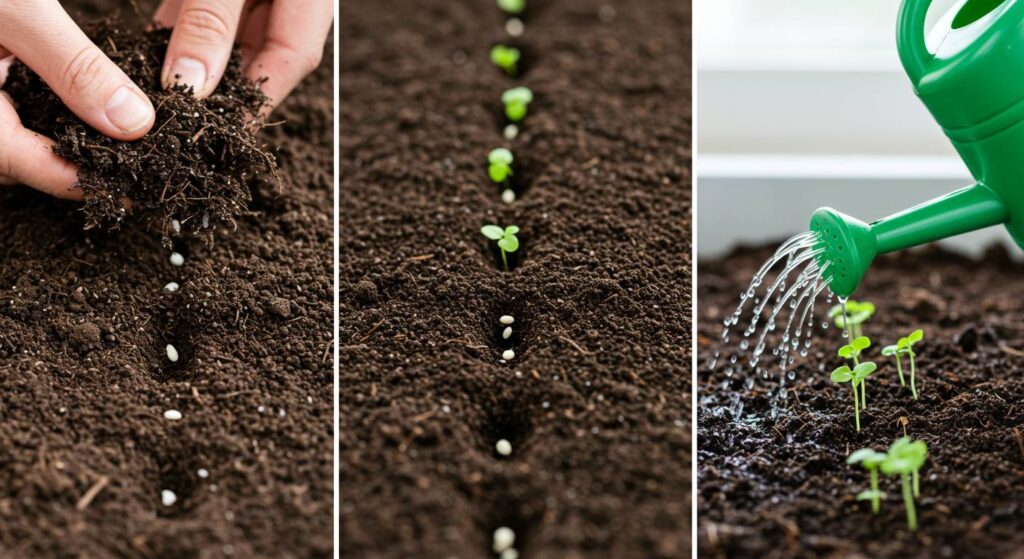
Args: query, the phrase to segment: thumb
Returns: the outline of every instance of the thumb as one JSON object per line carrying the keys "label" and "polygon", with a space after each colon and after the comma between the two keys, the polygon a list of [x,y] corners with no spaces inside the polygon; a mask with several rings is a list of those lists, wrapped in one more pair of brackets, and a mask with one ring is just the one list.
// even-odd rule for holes
{"label": "thumb", "polygon": [[4,45],[29,67],[33,69],[77,116],[105,135],[121,140],[135,140],[150,130],[155,118],[155,112],[150,101],[132,81],[91,42],[55,0],[41,0],[32,2],[3,3],[6,7],[0,9],[0,36],[4,37]]}

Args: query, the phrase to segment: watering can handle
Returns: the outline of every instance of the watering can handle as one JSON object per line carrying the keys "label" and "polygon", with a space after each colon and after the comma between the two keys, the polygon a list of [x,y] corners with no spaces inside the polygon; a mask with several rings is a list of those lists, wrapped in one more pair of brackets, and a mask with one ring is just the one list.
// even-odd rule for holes
{"label": "watering can handle", "polygon": [[925,21],[928,10],[931,4],[931,0],[903,0],[897,20],[897,45],[900,59],[903,66],[913,83],[917,83],[923,75],[927,65],[934,56],[928,51],[925,40]]}

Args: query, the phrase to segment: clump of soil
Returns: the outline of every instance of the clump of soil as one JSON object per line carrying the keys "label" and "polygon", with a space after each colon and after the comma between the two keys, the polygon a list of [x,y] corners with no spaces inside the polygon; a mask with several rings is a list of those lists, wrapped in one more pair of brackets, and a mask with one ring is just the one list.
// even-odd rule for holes
{"label": "clump of soil", "polygon": [[[74,115],[37,74],[18,61],[12,67],[4,89],[12,96],[27,127],[56,140],[55,153],[79,166],[78,184],[84,192],[85,227],[117,228],[130,213],[139,213],[164,234],[165,243],[169,245],[173,220],[177,220],[182,231],[191,232],[210,241],[215,225],[224,224],[234,227],[236,218],[245,211],[252,198],[248,182],[261,172],[277,178],[275,159],[261,146],[254,131],[263,121],[257,116],[268,101],[259,88],[242,73],[237,48],[215,93],[203,101],[191,96],[191,89],[180,85],[165,89],[160,84],[161,67],[170,36],[170,30],[145,31],[128,29],[117,17],[84,26],[85,33],[148,95],[157,112],[154,127],[145,137],[133,142],[118,141],[101,134]],[[130,209],[123,203],[130,199]]]}
{"label": "clump of soil", "polygon": [[[787,382],[788,396],[780,405],[771,394],[778,391],[779,379],[767,380],[744,369],[728,376],[722,366],[710,371],[709,362],[717,350],[726,361],[738,348],[720,342],[721,321],[732,312],[755,271],[776,246],[740,250],[723,259],[700,263],[699,371],[701,404],[698,411],[700,552],[702,557],[1015,557],[1024,546],[1024,521],[1019,511],[1024,498],[1024,382],[1019,371],[1024,362],[1024,285],[1019,281],[1024,268],[1001,247],[991,247],[979,262],[934,247],[884,256],[874,263],[853,298],[875,302],[878,311],[862,328],[873,341],[866,357],[880,366],[867,385],[869,408],[861,411],[862,432],[856,433],[850,387],[830,382],[829,373],[842,362],[834,353],[845,341],[834,326],[816,335],[808,357],[798,361],[795,380]],[[917,501],[920,530],[909,532],[897,478],[883,479],[881,489],[889,494],[877,516],[870,513],[870,505],[854,497],[869,485],[867,473],[844,462],[849,453],[865,446],[884,451],[903,434],[927,442],[930,454],[921,472],[921,496]],[[901,387],[894,362],[879,351],[916,328],[924,328],[925,340],[915,345],[919,399],[913,400],[909,386]],[[824,305],[818,307],[818,320],[824,320]]]}

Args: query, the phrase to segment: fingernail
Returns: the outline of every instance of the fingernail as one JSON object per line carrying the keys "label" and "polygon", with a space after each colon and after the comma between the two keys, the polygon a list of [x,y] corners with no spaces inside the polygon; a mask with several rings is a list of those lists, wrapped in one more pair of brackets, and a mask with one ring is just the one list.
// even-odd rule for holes
{"label": "fingernail", "polygon": [[125,133],[129,133],[138,130],[147,124],[153,116],[153,111],[147,100],[143,98],[129,86],[120,86],[109,99],[106,106],[106,114],[111,123]]}
{"label": "fingernail", "polygon": [[187,57],[179,57],[174,62],[168,74],[169,83],[188,86],[192,87],[194,95],[201,95],[207,78],[207,70],[205,64],[198,60]]}

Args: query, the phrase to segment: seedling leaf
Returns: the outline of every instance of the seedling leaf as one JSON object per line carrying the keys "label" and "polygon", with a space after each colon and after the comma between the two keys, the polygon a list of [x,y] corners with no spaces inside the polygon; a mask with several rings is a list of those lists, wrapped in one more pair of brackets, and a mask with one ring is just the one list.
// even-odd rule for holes
{"label": "seedling leaf", "polygon": [[893,356],[897,354],[898,349],[898,345],[893,345],[885,346],[880,353],[884,356]]}
{"label": "seedling leaf", "polygon": [[867,489],[869,490],[864,490],[857,494],[856,500],[861,501],[870,500],[868,501],[882,500],[886,499],[886,494],[882,491]]}
{"label": "seedling leaf", "polygon": [[837,352],[840,357],[847,359],[851,358],[853,356],[855,349],[853,346],[848,344],[841,347]]}
{"label": "seedling leaf", "polygon": [[500,9],[510,14],[520,14],[525,10],[526,4],[526,0],[497,0],[497,4]]}
{"label": "seedling leaf", "polygon": [[834,370],[831,374],[831,379],[833,382],[842,383],[849,382],[853,380],[853,374],[849,366],[844,365]]}
{"label": "seedling leaf", "polygon": [[503,250],[510,253],[518,250],[519,246],[518,239],[514,236],[506,236],[497,241],[498,246]]}
{"label": "seedling leaf", "polygon": [[520,51],[516,48],[498,44],[491,48],[490,54],[490,58],[493,63],[504,71],[510,76],[515,76],[517,69],[517,64],[520,59],[521,55]]}
{"label": "seedling leaf", "polygon": [[501,147],[492,150],[487,157],[490,164],[503,164],[508,165],[512,163],[514,159],[512,152],[506,148]]}
{"label": "seedling leaf", "polygon": [[912,344],[922,340],[924,334],[922,329],[917,329],[912,332],[907,338],[910,344]]}
{"label": "seedling leaf", "polygon": [[504,231],[502,228],[496,225],[485,225],[480,230],[483,235],[489,239],[497,241],[503,237]]}
{"label": "seedling leaf", "polygon": [[860,336],[853,340],[852,345],[858,352],[862,351],[867,348],[871,346],[870,339],[864,336]]}

